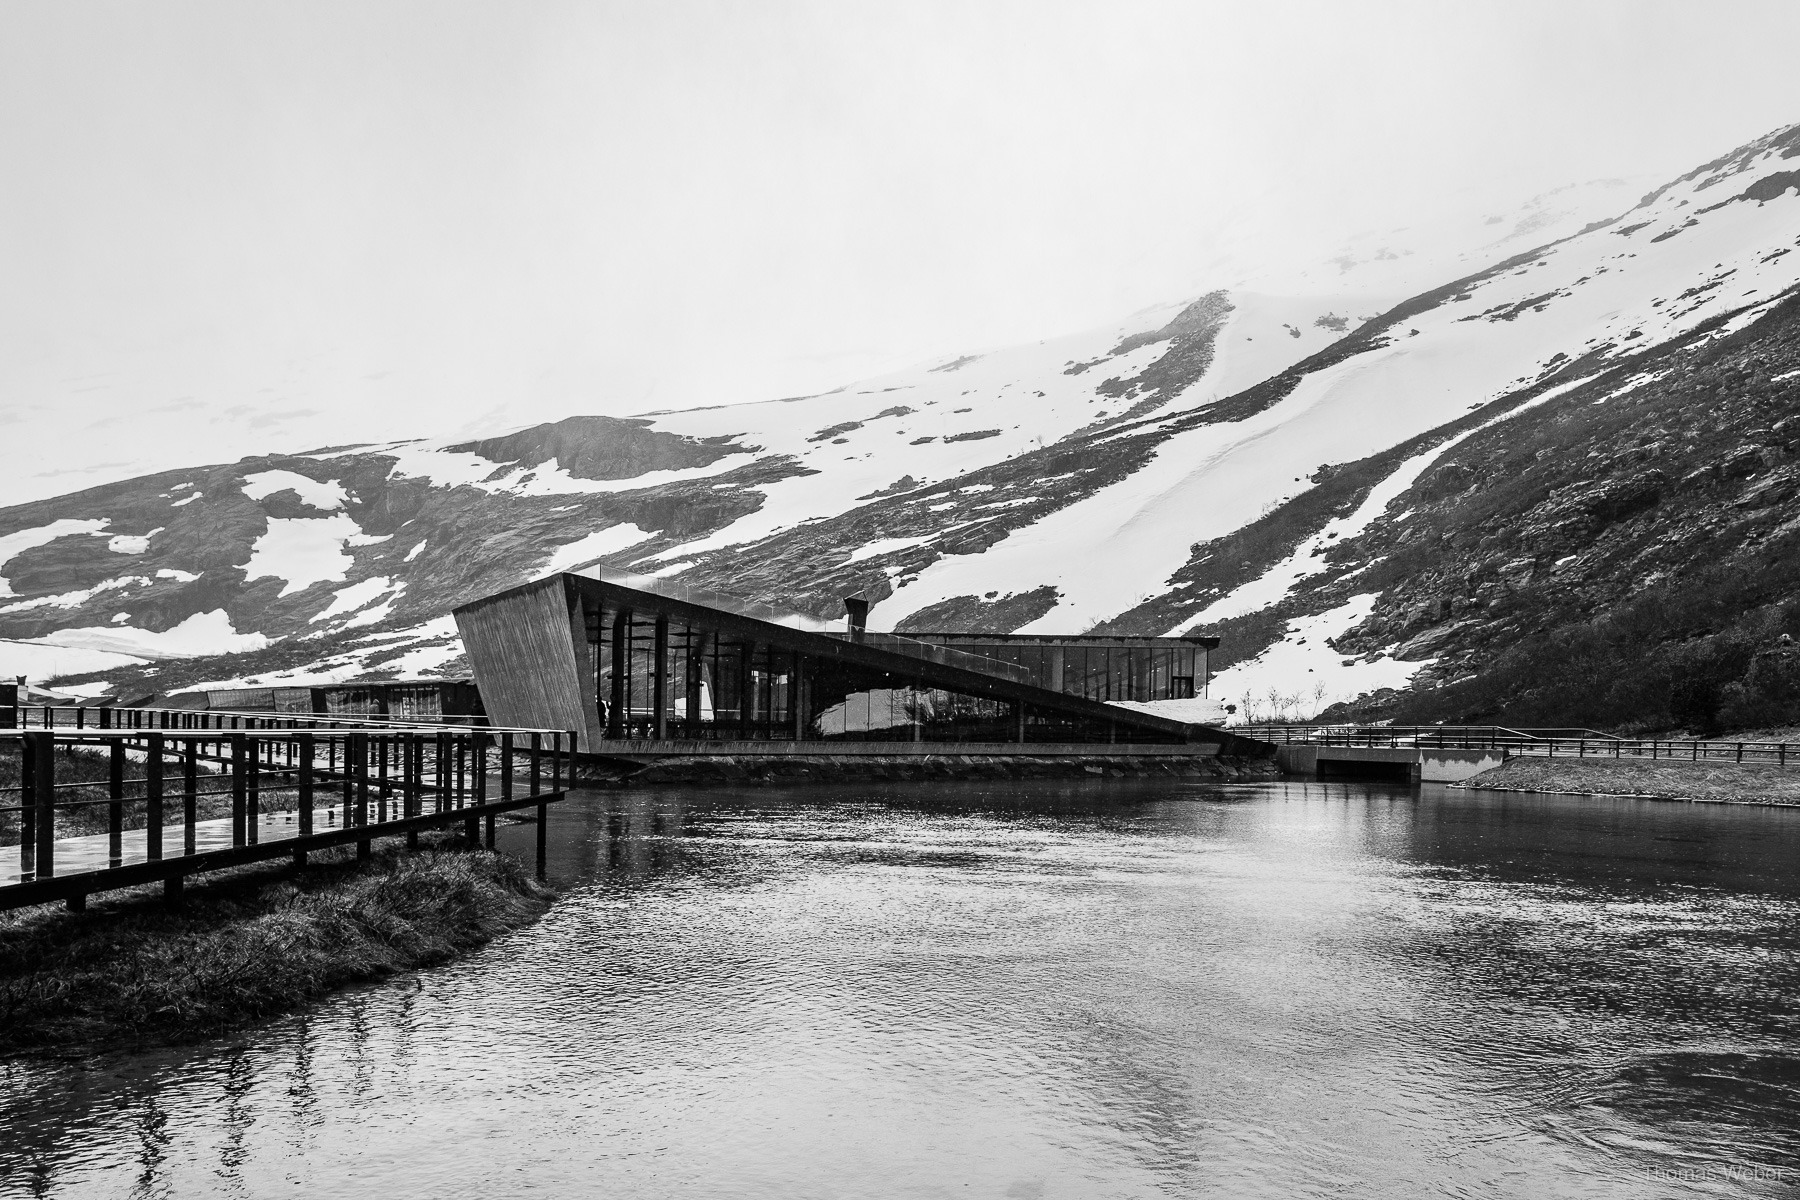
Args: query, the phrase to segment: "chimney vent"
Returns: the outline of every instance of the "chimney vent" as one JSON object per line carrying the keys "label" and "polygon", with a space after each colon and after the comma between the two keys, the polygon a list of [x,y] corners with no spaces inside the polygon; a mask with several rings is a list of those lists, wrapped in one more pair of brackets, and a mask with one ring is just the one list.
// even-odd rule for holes
{"label": "chimney vent", "polygon": [[868,601],[860,597],[845,597],[844,602],[847,614],[847,621],[852,640],[860,640],[866,628],[869,605]]}

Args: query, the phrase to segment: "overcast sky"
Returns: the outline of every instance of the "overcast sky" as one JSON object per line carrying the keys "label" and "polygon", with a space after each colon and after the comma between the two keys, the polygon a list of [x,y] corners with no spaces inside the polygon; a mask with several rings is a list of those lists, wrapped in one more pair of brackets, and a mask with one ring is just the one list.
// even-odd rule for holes
{"label": "overcast sky", "polygon": [[1511,203],[1540,190],[1607,176],[1667,178],[1800,116],[1792,54],[1800,38],[1800,6],[1792,3],[1108,3],[459,2],[0,2],[0,462],[0,505],[155,469],[352,441],[490,430],[578,412],[624,413],[821,391],[889,366],[1098,325],[1150,304],[1268,276],[1271,266],[1327,254],[1354,235]]}

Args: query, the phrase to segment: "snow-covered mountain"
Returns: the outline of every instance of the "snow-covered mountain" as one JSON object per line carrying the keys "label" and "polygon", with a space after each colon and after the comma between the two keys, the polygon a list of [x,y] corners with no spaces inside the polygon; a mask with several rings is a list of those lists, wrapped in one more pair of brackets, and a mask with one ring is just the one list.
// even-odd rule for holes
{"label": "snow-covered mountain", "polygon": [[[1773,364],[1741,382],[1800,405],[1800,379],[1782,374],[1786,303],[1800,275],[1800,127],[1788,128],[1706,164],[1606,221],[1618,184],[1594,184],[1449,233],[1380,236],[1285,290],[1218,290],[1102,329],[934,362],[823,395],[616,419],[584,416],[474,441],[350,446],[172,471],[0,511],[0,673],[77,676],[64,685],[145,690],[213,682],[455,672],[462,665],[447,611],[461,601],[550,570],[605,564],[836,615],[846,593],[868,595],[879,627],[1165,632],[1219,626],[1231,666],[1213,694],[1281,697],[1288,708],[1480,675],[1480,661],[1580,613],[1547,600],[1543,618],[1518,619],[1547,563],[1473,562],[1420,609],[1419,581],[1441,569],[1455,546],[1537,520],[1529,486],[1483,511],[1476,494],[1554,469],[1579,444],[1592,467],[1617,457],[1565,427],[1666,394],[1672,380],[1703,377],[1724,388],[1720,355]],[[1463,495],[1468,511],[1441,511],[1440,548],[1408,544],[1405,517]],[[1530,443],[1542,452],[1528,464],[1470,464],[1472,448]],[[1660,492],[1576,540],[1667,509]],[[1726,410],[1730,397],[1682,394],[1683,411]],[[1610,581],[1624,566],[1593,564]]]}

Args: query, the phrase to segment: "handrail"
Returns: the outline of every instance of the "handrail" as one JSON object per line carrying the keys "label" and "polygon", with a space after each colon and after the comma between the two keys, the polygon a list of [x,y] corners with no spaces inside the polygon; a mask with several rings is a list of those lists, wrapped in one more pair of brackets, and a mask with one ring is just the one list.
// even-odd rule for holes
{"label": "handrail", "polygon": [[[374,838],[405,834],[413,844],[424,829],[462,824],[473,842],[486,822],[486,845],[493,848],[497,814],[536,805],[539,873],[544,869],[546,805],[562,798],[574,781],[574,731],[498,730],[453,726],[350,728],[313,725],[284,717],[282,728],[115,726],[102,728],[55,724],[53,711],[46,727],[3,730],[17,746],[20,783],[0,790],[18,795],[0,814],[16,814],[18,868],[0,887],[0,910],[62,899],[79,908],[90,893],[162,880],[171,898],[178,896],[184,876],[290,854],[303,863],[309,850],[354,843],[365,857]],[[76,746],[107,748],[103,779],[61,781]],[[89,837],[58,828],[58,816],[105,805],[106,829]],[[202,836],[200,799],[229,797],[229,821],[223,804]],[[127,804],[144,825],[129,838],[138,853],[126,856]],[[264,826],[269,800],[277,795],[288,819]],[[165,834],[179,830],[179,845],[167,845]],[[98,775],[102,766],[89,755],[88,767]],[[8,708],[1,715],[32,715]],[[139,777],[128,778],[128,761]]]}
{"label": "handrail", "polygon": [[[173,708],[126,707],[111,705],[21,704],[0,706],[0,736],[28,728],[71,728],[86,732],[170,730],[175,731],[237,731],[310,729],[315,731],[478,730],[493,733],[552,733],[561,731],[539,728],[468,724],[454,720],[380,718],[362,714],[331,714]],[[72,715],[67,724],[55,718],[60,712]]]}

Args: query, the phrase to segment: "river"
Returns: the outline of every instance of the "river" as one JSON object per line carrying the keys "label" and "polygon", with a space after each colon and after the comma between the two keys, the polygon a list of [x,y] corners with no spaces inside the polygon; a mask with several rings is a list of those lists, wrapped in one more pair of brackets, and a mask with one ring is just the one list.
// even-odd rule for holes
{"label": "river", "polygon": [[[1230,785],[1098,780],[1091,782],[583,793],[553,813],[551,872],[568,890],[545,919],[455,963],[363,988],[235,1037],[185,1049],[0,1066],[0,1195],[133,1196],[1001,1197],[1629,1197],[1790,1194],[1800,1190],[1800,864],[1800,811],[1305,782]],[[502,837],[528,855],[532,828],[516,825]]]}

